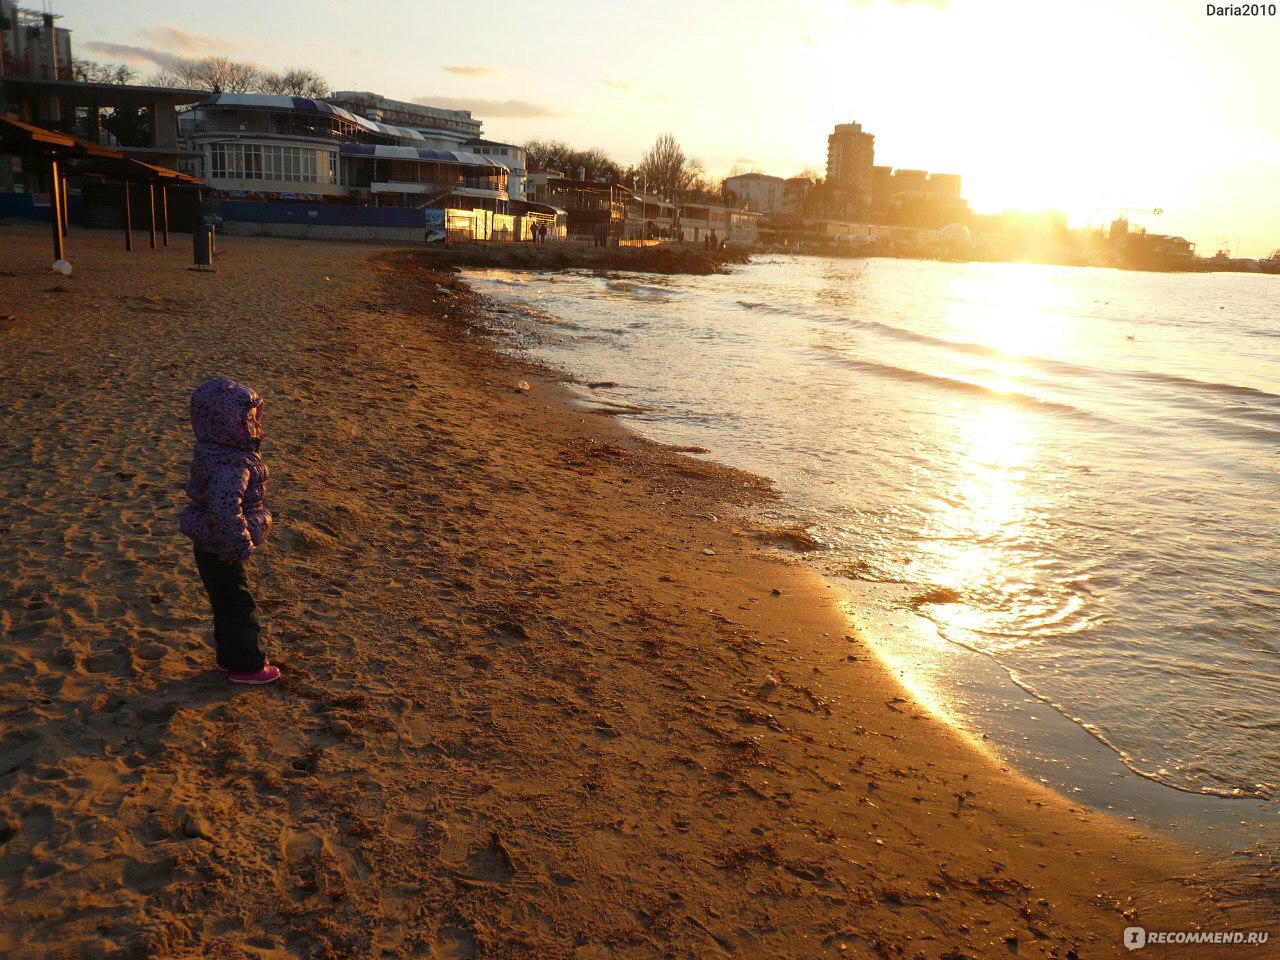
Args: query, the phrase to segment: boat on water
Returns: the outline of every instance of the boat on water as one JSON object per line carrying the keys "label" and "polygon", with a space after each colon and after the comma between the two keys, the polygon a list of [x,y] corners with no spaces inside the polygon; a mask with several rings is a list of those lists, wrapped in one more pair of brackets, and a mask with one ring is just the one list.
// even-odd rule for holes
{"label": "boat on water", "polygon": [[1272,274],[1280,274],[1280,249],[1276,249],[1269,258],[1257,261],[1261,272]]}

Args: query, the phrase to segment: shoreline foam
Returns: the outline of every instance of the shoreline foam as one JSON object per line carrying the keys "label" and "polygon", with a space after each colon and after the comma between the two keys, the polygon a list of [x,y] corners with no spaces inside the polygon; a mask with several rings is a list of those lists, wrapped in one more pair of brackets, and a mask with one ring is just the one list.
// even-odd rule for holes
{"label": "shoreline foam", "polygon": [[[1243,882],[1182,847],[1091,813],[997,766],[912,702],[849,628],[824,583],[729,524],[704,519],[726,500],[747,503],[767,492],[759,481],[636,439],[610,418],[584,413],[538,368],[499,356],[469,330],[476,307],[464,285],[423,271],[414,254],[274,241],[228,239],[217,275],[190,274],[176,249],[126,257],[110,236],[72,231],[73,277],[55,281],[45,272],[44,230],[3,229],[0,247],[15,276],[0,278],[10,324],[1,394],[11,425],[3,443],[5,634],[0,786],[4,786],[0,953],[42,957],[55,948],[87,955],[572,957],[771,956],[1118,955],[1124,927],[1262,929]],[[210,668],[203,599],[175,525],[188,442],[184,402],[191,385],[212,370],[239,374],[263,393],[278,535],[254,569],[284,689],[234,692]]]}

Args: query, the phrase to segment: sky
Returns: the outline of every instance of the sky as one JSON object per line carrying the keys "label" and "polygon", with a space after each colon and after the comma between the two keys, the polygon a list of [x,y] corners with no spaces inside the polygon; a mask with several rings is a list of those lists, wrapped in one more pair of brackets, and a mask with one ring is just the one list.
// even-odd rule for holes
{"label": "sky", "polygon": [[1225,244],[1238,256],[1267,256],[1280,245],[1280,17],[1208,16],[1203,0],[862,0],[695,0],[511,2],[222,0],[51,0],[80,57],[133,65],[144,77],[170,58],[221,55],[277,69],[304,65],[322,72],[334,89],[375,91],[389,97],[473,111],[488,138],[520,143],[539,136],[604,149],[624,166],[636,162],[659,134],[669,132],[717,178],[737,167],[786,177],[808,169],[825,172],[826,142],[834,124],[853,121],[875,135],[876,163],[963,175],[963,194],[977,212],[1050,208],[1066,211],[1074,226],[1104,224],[1122,211],[1153,232],[1184,235],[1209,255]]}

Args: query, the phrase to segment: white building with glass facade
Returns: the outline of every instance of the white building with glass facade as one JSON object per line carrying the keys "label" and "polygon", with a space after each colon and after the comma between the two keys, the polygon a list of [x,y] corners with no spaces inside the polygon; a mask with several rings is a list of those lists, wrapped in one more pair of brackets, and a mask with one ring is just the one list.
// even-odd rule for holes
{"label": "white building with glass facade", "polygon": [[[441,129],[388,124],[326,101],[299,97],[246,94],[213,94],[180,116],[180,134],[199,159],[188,163],[187,171],[203,179],[216,194],[232,199],[350,203],[369,206],[463,208],[507,213],[510,168],[493,152],[480,153],[466,143],[477,139],[481,124],[464,111],[446,111],[376,98],[366,110],[384,116],[388,104],[400,105],[396,117],[435,122]],[[371,98],[376,95],[347,93],[341,96]]]}

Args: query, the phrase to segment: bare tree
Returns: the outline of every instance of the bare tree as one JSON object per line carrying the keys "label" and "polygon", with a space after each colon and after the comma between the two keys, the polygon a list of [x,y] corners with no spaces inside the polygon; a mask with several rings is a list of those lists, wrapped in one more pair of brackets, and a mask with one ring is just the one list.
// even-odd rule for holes
{"label": "bare tree", "polygon": [[691,178],[701,173],[701,166],[688,158],[671,133],[663,133],[656,140],[654,144],[643,156],[639,166],[641,174],[647,178],[650,191],[666,197],[674,197],[678,191],[684,191],[689,185]]}
{"label": "bare tree", "polygon": [[182,87],[219,92],[261,92],[262,72],[255,66],[230,60],[224,57],[206,57],[199,59],[185,59],[176,61],[171,68],[159,71],[149,78],[150,84],[158,86]]}
{"label": "bare tree", "polygon": [[611,183],[617,183],[621,182],[623,171],[620,165],[611,158],[603,149],[596,147],[580,152],[582,164],[587,170],[589,178],[597,180],[606,180]]}
{"label": "bare tree", "polygon": [[309,68],[291,68],[282,73],[265,72],[260,75],[258,84],[259,92],[271,94],[312,98],[323,98],[330,92],[327,80],[316,71]]}
{"label": "bare tree", "polygon": [[78,58],[74,58],[72,66],[73,77],[76,81],[92,83],[129,84],[136,78],[137,72],[132,68],[123,64],[105,64],[90,60]]}
{"label": "bare tree", "polygon": [[291,68],[283,72],[264,71],[250,64],[233,61],[223,57],[178,60],[171,69],[157,71],[146,80],[152,86],[179,87],[229,93],[260,93],[317,98],[323,98],[329,94],[329,83],[319,72],[310,68]]}
{"label": "bare tree", "polygon": [[[206,57],[191,63],[188,72],[191,79],[198,86],[221,92],[241,93],[254,92],[259,89],[261,73],[259,69],[252,65],[231,60],[224,57]],[[179,68],[187,64],[185,60]]]}
{"label": "bare tree", "polygon": [[568,173],[571,155],[574,151],[567,143],[557,140],[532,139],[523,145],[526,153],[526,157],[531,166],[544,171],[552,170]]}
{"label": "bare tree", "polygon": [[680,190],[681,197],[686,200],[711,203],[721,200],[721,186],[714,182],[707,173],[702,162],[697,159],[689,159],[686,164],[683,184]]}
{"label": "bare tree", "polygon": [[541,170],[557,170],[571,178],[582,176],[591,180],[606,180],[614,183],[621,182],[623,175],[622,168],[603,150],[599,148],[580,150],[562,141],[534,139],[523,144],[529,162]]}

